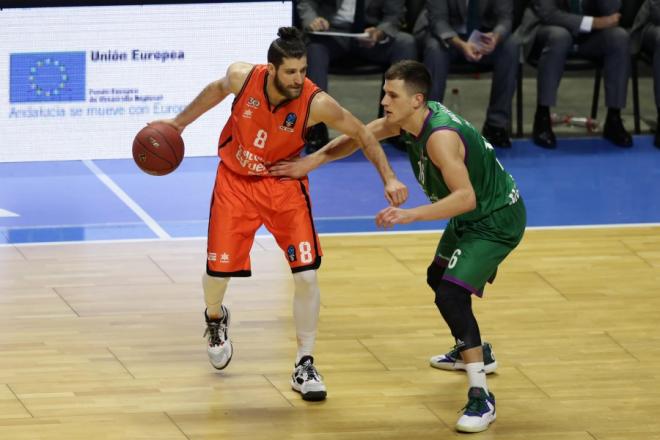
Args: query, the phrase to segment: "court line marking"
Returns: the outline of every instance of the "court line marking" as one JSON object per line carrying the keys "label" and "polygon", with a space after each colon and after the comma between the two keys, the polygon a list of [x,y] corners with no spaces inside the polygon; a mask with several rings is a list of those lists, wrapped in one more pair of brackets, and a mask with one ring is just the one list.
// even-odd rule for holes
{"label": "court line marking", "polygon": [[159,239],[170,239],[171,237],[160,225],[109,177],[95,164],[90,160],[82,160],[82,163],[100,180],[123,202],[154,232]]}
{"label": "court line marking", "polygon": [[11,211],[0,208],[0,217],[19,217],[19,214],[15,213]]}
{"label": "court line marking", "polygon": [[[155,241],[167,241],[206,240],[207,236],[199,236],[195,237],[178,237],[156,238],[113,239],[103,240],[66,241],[50,242],[18,243],[0,243],[0,248],[4,247],[64,245],[89,244],[137,243]],[[526,230],[556,230],[579,229],[605,229],[628,228],[660,227],[660,223],[626,223],[620,224],[571,225],[565,226],[537,226],[527,227]],[[445,229],[429,229],[427,230],[395,231],[395,230],[384,231],[362,232],[326,233],[320,233],[319,236],[359,236],[382,235],[400,235],[442,233]],[[271,234],[259,234],[254,238],[272,238]]]}

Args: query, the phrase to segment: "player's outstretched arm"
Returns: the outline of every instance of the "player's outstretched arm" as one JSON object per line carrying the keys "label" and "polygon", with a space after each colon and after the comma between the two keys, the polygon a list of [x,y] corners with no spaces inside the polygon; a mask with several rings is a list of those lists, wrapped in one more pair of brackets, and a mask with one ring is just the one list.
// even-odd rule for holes
{"label": "player's outstretched arm", "polygon": [[176,128],[181,132],[190,124],[206,112],[220,103],[231,93],[236,94],[240,91],[253,65],[248,63],[236,62],[229,66],[225,76],[207,85],[190,104],[173,119],[167,119],[161,121],[168,123]]}
{"label": "player's outstretched arm", "polygon": [[[270,167],[269,171],[271,175],[276,176],[295,178],[300,178],[322,165],[348,156],[352,154],[360,148],[360,143],[356,140],[345,135],[341,135],[328,143],[322,148],[313,153],[301,158],[296,158],[279,161]],[[399,133],[399,127],[394,128],[386,124],[385,118],[381,118],[373,121],[367,124],[367,128],[378,140],[390,137]]]}
{"label": "player's outstretched arm", "polygon": [[[361,148],[361,144],[358,139],[352,138],[344,134],[334,139],[316,152],[312,154],[319,157],[318,161],[322,164],[346,157],[352,154],[356,151]],[[400,134],[400,128],[387,123],[385,118],[380,118],[370,122],[366,126],[367,129],[378,141]]]}
{"label": "player's outstretched arm", "polygon": [[376,217],[377,226],[390,227],[396,224],[407,224],[415,221],[445,219],[453,217],[471,211],[476,208],[476,196],[470,180],[467,168],[464,163],[464,149],[461,138],[455,132],[448,130],[441,130],[432,134],[427,143],[427,150],[429,157],[433,163],[440,171],[449,190],[450,194],[434,203],[409,209],[403,209],[388,207],[380,211]]}
{"label": "player's outstretched arm", "polygon": [[[366,157],[372,162],[380,175],[385,187],[385,197],[392,205],[398,206],[406,201],[408,194],[407,187],[397,179],[379,142],[371,131],[348,111],[342,107],[331,97],[325,93],[320,93],[315,98],[311,107],[310,119],[317,122],[322,122],[330,127],[343,133],[354,140],[361,148]],[[378,136],[385,136],[382,132]]]}

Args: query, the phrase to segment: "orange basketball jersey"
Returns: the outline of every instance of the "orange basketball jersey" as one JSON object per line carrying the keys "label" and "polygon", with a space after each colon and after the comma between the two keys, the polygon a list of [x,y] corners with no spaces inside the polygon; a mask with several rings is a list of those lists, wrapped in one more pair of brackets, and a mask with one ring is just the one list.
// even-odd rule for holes
{"label": "orange basketball jersey", "polygon": [[266,87],[268,74],[267,65],[255,65],[249,74],[241,90],[232,103],[232,112],[220,136],[218,153],[223,163],[233,172],[243,175],[268,175],[267,167],[276,162],[299,154],[304,145],[304,137],[311,101],[316,94],[321,91],[313,82],[306,78],[299,97],[291,100],[287,100],[273,107],[267,98]]}

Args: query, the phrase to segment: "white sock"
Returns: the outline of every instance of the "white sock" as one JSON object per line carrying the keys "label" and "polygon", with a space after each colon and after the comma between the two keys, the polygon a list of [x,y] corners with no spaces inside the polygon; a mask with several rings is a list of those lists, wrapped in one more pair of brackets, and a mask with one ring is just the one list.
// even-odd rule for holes
{"label": "white sock", "polygon": [[203,274],[202,281],[205,301],[207,309],[207,316],[212,317],[222,318],[221,306],[229,280],[231,278],[212,277],[205,273]]}
{"label": "white sock", "polygon": [[293,274],[295,289],[293,303],[293,314],[296,328],[297,344],[296,366],[303,356],[311,356],[314,350],[315,340],[317,330],[320,307],[320,292],[317,279],[316,270],[309,270]]}
{"label": "white sock", "polygon": [[486,381],[486,375],[483,362],[477,362],[473,363],[469,363],[465,365],[468,377],[470,387],[479,387],[484,389],[488,393],[488,389]]}

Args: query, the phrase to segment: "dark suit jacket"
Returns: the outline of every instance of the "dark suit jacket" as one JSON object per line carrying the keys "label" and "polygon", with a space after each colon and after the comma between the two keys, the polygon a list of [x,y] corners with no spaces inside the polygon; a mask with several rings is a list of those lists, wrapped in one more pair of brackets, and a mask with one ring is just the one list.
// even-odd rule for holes
{"label": "dark suit jacket", "polygon": [[578,37],[580,30],[580,25],[584,16],[585,15],[597,17],[610,15],[620,10],[621,6],[621,0],[583,0],[582,7],[584,15],[580,15],[571,13],[568,0],[533,0],[530,6],[526,9],[521,23],[516,32],[523,45],[525,56],[528,56],[532,49],[538,27],[542,25],[550,25],[563,27],[570,31],[573,36]]}
{"label": "dark suit jacket", "polygon": [[[396,36],[405,18],[405,0],[365,0],[366,20],[367,27],[372,26],[381,30],[387,35],[391,37]],[[320,16],[329,21],[335,14],[339,8],[342,0],[298,0],[296,7],[304,29],[316,18]]]}
{"label": "dark suit jacket", "polygon": [[[467,9],[466,0],[427,0],[425,8],[420,15],[415,24],[413,31],[417,39],[423,39],[429,33],[439,40],[444,41],[457,35],[456,29],[465,24],[467,20]],[[479,7],[482,28],[488,29],[505,37],[509,35],[511,31],[513,18],[513,0],[480,0]]]}
{"label": "dark suit jacket", "polygon": [[645,28],[652,26],[660,26],[660,0],[646,0],[642,5],[636,16],[634,23],[631,30],[631,40],[633,53],[637,53],[641,46],[642,38]]}

